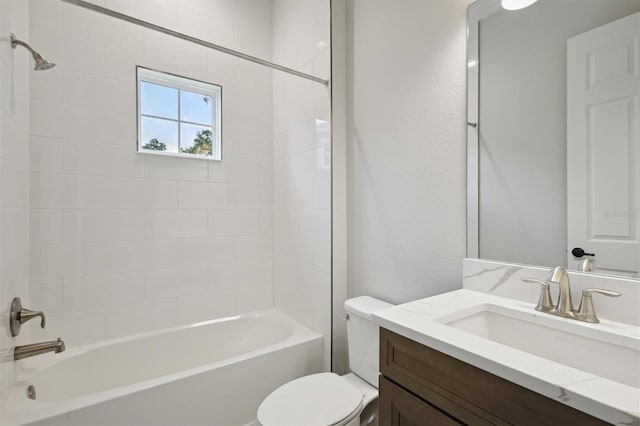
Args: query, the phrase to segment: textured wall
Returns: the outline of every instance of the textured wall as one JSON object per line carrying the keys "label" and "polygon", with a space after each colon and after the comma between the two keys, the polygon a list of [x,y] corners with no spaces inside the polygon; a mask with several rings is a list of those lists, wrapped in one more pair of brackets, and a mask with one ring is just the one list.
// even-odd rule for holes
{"label": "textured wall", "polygon": [[[35,339],[62,336],[69,346],[267,307],[273,305],[272,266],[272,70],[55,0],[31,0],[31,40],[58,67],[32,76],[30,157],[31,243],[31,307],[48,313],[48,328],[32,332]],[[135,64],[223,85],[223,162],[136,154],[136,107]],[[261,57],[271,58],[271,3],[250,1],[108,0],[99,3],[121,12]]]}
{"label": "textured wall", "polygon": [[8,40],[9,34],[13,32],[20,39],[29,41],[28,26],[28,4],[20,0],[0,1],[0,254],[0,343],[0,392],[15,381],[15,365],[12,361],[14,345],[28,341],[28,330],[24,329],[18,338],[11,338],[8,328],[8,311],[13,297],[19,296],[28,307],[29,302],[28,293],[28,117],[29,69],[32,65],[31,55],[24,48],[12,49]]}
{"label": "textured wall", "polygon": [[347,49],[349,176],[349,297],[366,294],[396,303],[415,299],[461,287],[461,260],[465,253],[465,39],[467,0],[352,0],[348,2]]}

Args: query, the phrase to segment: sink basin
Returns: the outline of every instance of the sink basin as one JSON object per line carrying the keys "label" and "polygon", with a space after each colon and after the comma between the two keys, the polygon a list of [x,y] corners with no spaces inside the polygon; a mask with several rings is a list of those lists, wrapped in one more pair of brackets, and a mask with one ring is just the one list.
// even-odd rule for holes
{"label": "sink basin", "polygon": [[482,338],[568,366],[607,379],[636,388],[640,388],[640,337],[622,329],[617,329],[616,323],[589,324],[541,313],[509,308],[504,306],[487,303],[435,318],[435,321]]}

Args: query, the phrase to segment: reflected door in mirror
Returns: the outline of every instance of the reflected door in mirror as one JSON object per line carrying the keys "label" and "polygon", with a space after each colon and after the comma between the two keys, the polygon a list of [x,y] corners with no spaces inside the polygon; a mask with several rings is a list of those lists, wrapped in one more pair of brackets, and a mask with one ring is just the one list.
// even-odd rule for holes
{"label": "reflected door in mirror", "polygon": [[[640,54],[640,12],[568,39],[567,62],[568,77],[567,82],[567,145],[568,247],[580,247],[595,253],[597,271],[619,275],[636,276],[640,270],[640,107],[639,102],[640,80],[638,65]],[[583,260],[568,252],[568,267],[575,270]]]}

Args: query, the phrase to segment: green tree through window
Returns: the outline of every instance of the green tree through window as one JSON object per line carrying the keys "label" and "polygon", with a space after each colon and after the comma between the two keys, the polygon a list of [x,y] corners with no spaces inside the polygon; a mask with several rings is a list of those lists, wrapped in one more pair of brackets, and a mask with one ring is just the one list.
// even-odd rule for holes
{"label": "green tree through window", "polygon": [[141,147],[144,149],[149,150],[162,151],[166,151],[167,148],[165,143],[159,141],[157,140],[159,139],[153,138],[146,144]]}
{"label": "green tree through window", "polygon": [[183,153],[198,155],[212,155],[212,134],[211,130],[202,130],[197,133],[192,146],[188,148],[180,148]]}

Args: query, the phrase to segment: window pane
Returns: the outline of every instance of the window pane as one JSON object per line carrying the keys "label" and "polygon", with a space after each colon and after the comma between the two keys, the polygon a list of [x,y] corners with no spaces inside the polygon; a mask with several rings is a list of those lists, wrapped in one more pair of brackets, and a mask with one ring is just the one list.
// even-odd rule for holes
{"label": "window pane", "polygon": [[141,117],[141,136],[140,147],[144,150],[169,152],[174,153],[178,153],[178,126],[177,122],[147,117]]}
{"label": "window pane", "polygon": [[212,121],[212,111],[213,97],[186,91],[180,91],[180,120],[194,122],[204,124],[211,125]]}
{"label": "window pane", "polygon": [[152,115],[167,118],[178,119],[178,90],[176,89],[142,81],[140,82],[141,88],[141,113],[147,115]]}
{"label": "window pane", "polygon": [[213,140],[213,133],[211,127],[194,125],[181,123],[181,152],[187,154],[212,156],[213,151],[212,149],[214,141]]}

